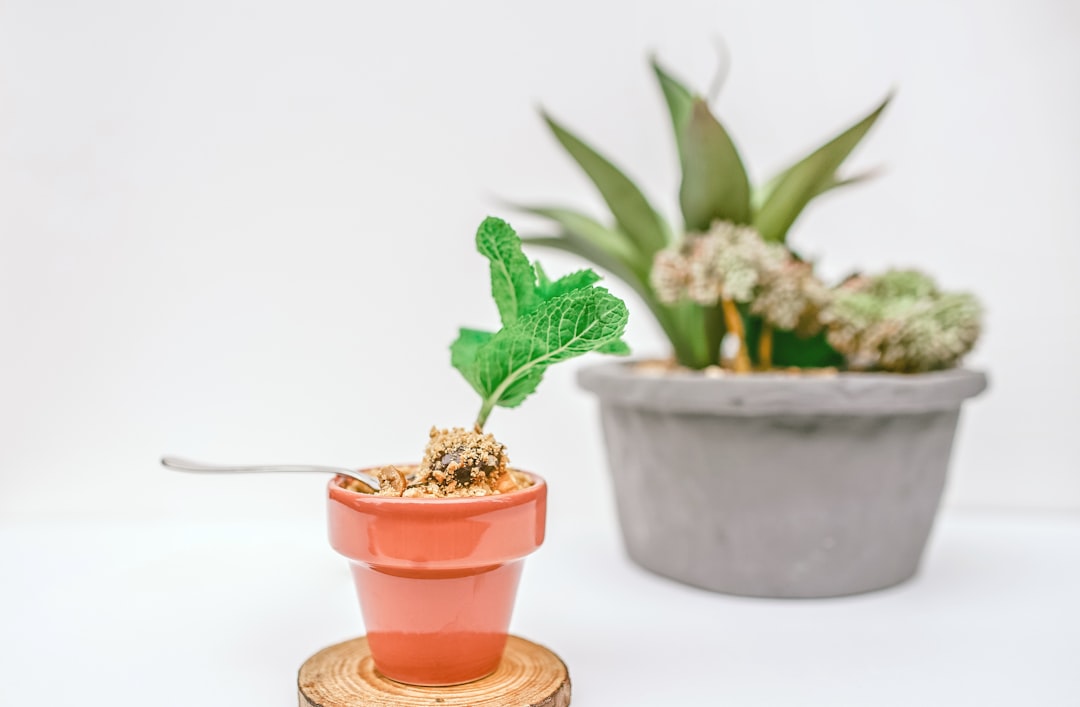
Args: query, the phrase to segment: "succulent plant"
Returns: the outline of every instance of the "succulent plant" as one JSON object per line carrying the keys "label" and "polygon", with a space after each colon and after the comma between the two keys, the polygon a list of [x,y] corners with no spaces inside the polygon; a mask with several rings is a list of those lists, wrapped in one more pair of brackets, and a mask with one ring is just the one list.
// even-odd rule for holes
{"label": "succulent plant", "polygon": [[[697,234],[708,232],[717,221],[753,230],[765,244],[784,247],[789,229],[811,200],[834,189],[863,180],[870,174],[844,177],[837,171],[877,120],[889,101],[888,97],[858,122],[763,184],[752,186],[738,148],[703,98],[695,94],[653,60],[652,67],[670,112],[682,175],[679,196],[683,225],[676,229],[659,213],[639,188],[609,160],[549,115],[543,117],[556,138],[594,183],[610,210],[611,222],[606,224],[576,210],[556,207],[526,206],[521,209],[545,218],[558,227],[557,235],[525,237],[526,244],[556,248],[582,256],[629,284],[650,309],[668,337],[680,364],[698,369],[719,363],[722,338],[728,330],[744,325],[746,343],[740,350],[768,348],[778,364],[808,366],[835,364],[840,356],[812,326],[802,326],[804,308],[794,303],[804,291],[795,280],[806,280],[808,268],[789,258],[786,268],[791,276],[767,291],[772,294],[763,303],[739,307],[741,323],[733,322],[730,303],[745,302],[742,298],[723,299],[709,305],[707,297],[674,298],[656,288],[663,287],[664,275],[651,276],[655,259],[660,269],[674,265],[674,257]],[[761,315],[771,314],[772,325],[766,326]],[[765,348],[758,340],[767,331]],[[774,344],[771,330],[778,326]]]}
{"label": "succulent plant", "polygon": [[651,285],[662,303],[672,305],[685,299],[708,308],[720,306],[726,329],[733,334],[738,343],[733,365],[737,372],[748,372],[751,368],[751,361],[745,345],[745,334],[741,316],[736,305],[748,303],[754,299],[771,272],[779,268],[789,255],[781,245],[765,243],[752,227],[740,226],[728,221],[719,221],[705,234],[689,234],[673,247],[656,253],[651,276]]}
{"label": "succulent plant", "polygon": [[981,331],[981,306],[970,293],[942,293],[930,277],[914,270],[894,270],[873,278],[854,277],[836,289],[831,303],[822,314],[822,320],[828,328],[828,342],[846,356],[849,366],[858,369],[874,369],[905,373],[933,371],[952,367],[973,347]]}

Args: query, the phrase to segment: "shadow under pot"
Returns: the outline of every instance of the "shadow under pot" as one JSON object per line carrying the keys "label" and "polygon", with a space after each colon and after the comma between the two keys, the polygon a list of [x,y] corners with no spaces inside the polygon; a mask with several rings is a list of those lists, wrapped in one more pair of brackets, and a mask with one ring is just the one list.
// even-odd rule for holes
{"label": "shadow under pot", "polygon": [[329,534],[332,547],[349,560],[376,669],[386,677],[403,683],[427,686],[445,686],[474,681],[495,672],[502,656],[524,558],[539,547],[544,540],[547,484],[538,475],[526,474],[534,483],[530,487],[499,495],[453,498],[399,498],[352,492],[340,486],[341,478],[331,481],[328,488]]}

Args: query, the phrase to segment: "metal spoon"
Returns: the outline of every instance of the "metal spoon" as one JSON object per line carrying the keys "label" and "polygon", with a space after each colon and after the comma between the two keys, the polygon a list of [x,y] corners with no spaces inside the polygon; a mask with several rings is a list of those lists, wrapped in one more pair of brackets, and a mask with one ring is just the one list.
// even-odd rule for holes
{"label": "metal spoon", "polygon": [[225,473],[304,472],[327,473],[341,475],[357,480],[366,485],[373,494],[379,487],[379,482],[375,477],[365,472],[343,467],[312,465],[213,465],[174,456],[166,456],[161,459],[161,464],[165,467],[173,470],[197,473]]}

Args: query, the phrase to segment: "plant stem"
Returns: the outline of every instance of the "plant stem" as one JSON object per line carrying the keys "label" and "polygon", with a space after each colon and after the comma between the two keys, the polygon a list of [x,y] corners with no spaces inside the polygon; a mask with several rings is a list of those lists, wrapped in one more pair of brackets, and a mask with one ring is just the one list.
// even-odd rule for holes
{"label": "plant stem", "polygon": [[741,316],[735,303],[729,299],[721,299],[721,304],[728,332],[735,336],[739,345],[733,364],[733,370],[737,373],[749,373],[752,369],[751,362],[747,350],[745,332]]}
{"label": "plant stem", "polygon": [[495,405],[496,398],[491,397],[483,400],[482,406],[474,424],[475,432],[482,432],[485,423]]}
{"label": "plant stem", "polygon": [[758,344],[758,355],[760,367],[765,370],[770,370],[773,366],[773,330],[771,325],[762,321],[762,327]]}
{"label": "plant stem", "polygon": [[713,318],[720,321],[720,338],[723,334],[722,320],[713,308],[706,308],[690,302],[681,302],[674,305],[657,304],[658,310],[662,315],[657,317],[668,335],[680,364],[692,369],[699,370],[717,363],[719,352],[718,347],[710,350],[708,338],[709,314],[713,314]]}
{"label": "plant stem", "polygon": [[709,357],[708,365],[719,365],[721,361],[721,348],[724,337],[728,329],[725,324],[725,314],[720,305],[703,308],[704,323],[704,336]]}

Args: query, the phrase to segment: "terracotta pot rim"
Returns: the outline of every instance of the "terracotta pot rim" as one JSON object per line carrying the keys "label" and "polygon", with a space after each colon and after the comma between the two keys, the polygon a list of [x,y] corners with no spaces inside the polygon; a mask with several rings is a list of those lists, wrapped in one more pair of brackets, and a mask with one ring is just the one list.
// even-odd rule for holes
{"label": "terracotta pot rim", "polygon": [[[331,498],[354,507],[360,505],[375,508],[393,506],[402,507],[421,507],[430,512],[432,504],[446,509],[467,507],[474,510],[482,510],[485,505],[494,508],[520,505],[531,501],[541,494],[546,486],[546,480],[538,474],[514,468],[513,470],[526,476],[534,482],[530,487],[506,493],[483,496],[451,497],[434,498],[430,497],[410,498],[377,495],[353,491],[340,486],[339,482],[347,477],[336,476],[328,482],[328,491]],[[368,473],[373,474],[381,467],[368,467],[360,470]],[[409,467],[416,466],[416,464],[401,464],[396,466]]]}

